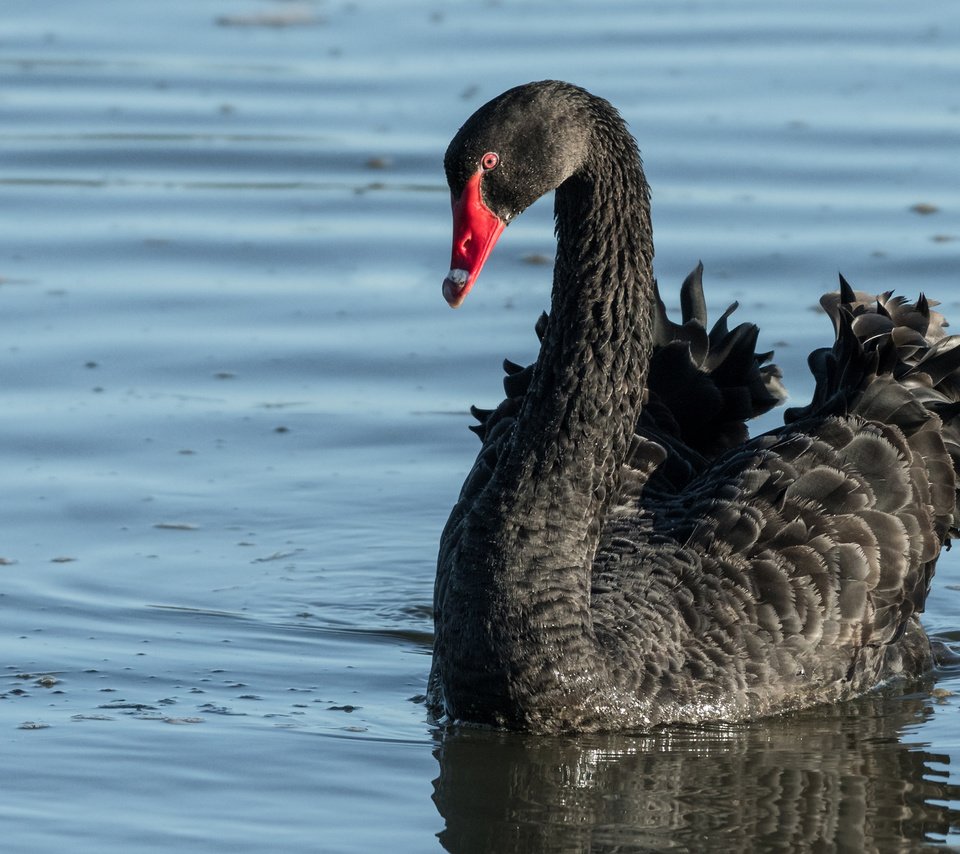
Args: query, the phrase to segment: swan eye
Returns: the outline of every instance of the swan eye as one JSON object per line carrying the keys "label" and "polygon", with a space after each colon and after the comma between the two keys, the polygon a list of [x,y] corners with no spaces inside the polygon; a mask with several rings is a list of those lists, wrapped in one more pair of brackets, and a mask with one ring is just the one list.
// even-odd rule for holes
{"label": "swan eye", "polygon": [[489,171],[495,168],[499,162],[499,155],[493,152],[489,152],[484,154],[481,160],[481,165],[484,171]]}

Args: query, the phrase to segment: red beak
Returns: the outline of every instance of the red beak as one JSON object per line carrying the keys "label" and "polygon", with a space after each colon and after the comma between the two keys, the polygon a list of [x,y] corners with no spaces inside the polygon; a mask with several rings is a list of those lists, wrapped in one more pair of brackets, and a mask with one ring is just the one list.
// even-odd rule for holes
{"label": "red beak", "polygon": [[453,241],[450,271],[443,282],[443,296],[452,308],[458,308],[470,290],[498,238],[506,224],[484,204],[479,186],[484,172],[479,170],[468,181],[459,199],[452,200],[453,220]]}

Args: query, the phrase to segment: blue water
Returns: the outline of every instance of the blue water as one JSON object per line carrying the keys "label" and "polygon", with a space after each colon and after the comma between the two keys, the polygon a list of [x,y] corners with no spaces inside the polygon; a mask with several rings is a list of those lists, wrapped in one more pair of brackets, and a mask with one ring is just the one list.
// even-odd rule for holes
{"label": "blue water", "polygon": [[[748,725],[574,740],[434,729],[422,705],[431,641],[430,607],[437,538],[477,447],[465,409],[498,401],[500,360],[534,357],[533,322],[547,302],[553,241],[549,199],[512,224],[463,309],[451,313],[439,293],[449,259],[449,204],[440,161],[448,140],[475,107],[512,84],[550,76],[572,80],[617,103],[639,139],[653,191],[658,277],[667,292],[702,258],[711,310],[740,299],[739,318],[758,322],[797,402],[810,392],[805,353],[831,339],[828,321],[811,309],[841,269],[858,288],[935,296],[946,314],[960,317],[960,25],[951,2],[774,5],[758,2],[359,2],[211,0],[101,5],[90,0],[41,0],[5,6],[0,37],[0,471],[0,773],[0,834],[9,851],[368,851],[911,850],[960,839],[960,671],[944,667],[932,682],[834,708]],[[940,640],[960,646],[960,565],[954,552],[942,560],[924,622]]]}

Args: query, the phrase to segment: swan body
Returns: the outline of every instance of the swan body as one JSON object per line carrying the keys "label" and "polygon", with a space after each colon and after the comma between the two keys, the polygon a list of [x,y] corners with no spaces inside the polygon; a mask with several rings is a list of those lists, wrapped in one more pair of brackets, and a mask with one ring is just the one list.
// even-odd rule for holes
{"label": "swan body", "polygon": [[726,325],[732,306],[708,332],[699,266],[681,289],[682,323],[669,320],[653,277],[649,193],[636,144],[611,104],[569,84],[546,80],[511,89],[479,109],[457,133],[446,153],[445,168],[453,199],[454,246],[443,295],[454,308],[462,303],[504,226],[540,196],[555,188],[557,248],[550,312],[536,324],[542,350],[527,369],[506,362],[505,399],[494,411],[475,410],[482,447],[441,537],[434,600],[435,642],[427,701],[436,718],[539,732],[642,730],[666,723],[746,719],[851,697],[898,675],[916,676],[931,667],[930,645],[918,621],[941,548],[956,533],[960,340],[944,334],[945,321],[922,296],[916,304],[854,292],[847,283],[821,301],[834,323],[835,342],[809,357],[818,384],[811,404],[788,411],[785,426],[749,440],[745,421],[784,399],[779,370],[755,350],[757,327]]}

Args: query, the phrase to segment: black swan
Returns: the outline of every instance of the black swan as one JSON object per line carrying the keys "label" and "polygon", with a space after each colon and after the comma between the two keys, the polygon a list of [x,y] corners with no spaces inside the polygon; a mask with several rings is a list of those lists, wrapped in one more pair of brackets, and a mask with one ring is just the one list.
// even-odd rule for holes
{"label": "black swan", "polygon": [[642,730],[665,723],[747,719],[854,696],[896,676],[917,676],[932,667],[931,646],[918,620],[941,549],[957,531],[957,472],[960,460],[960,336],[946,337],[944,319],[922,295],[914,305],[890,294],[868,297],[846,284],[821,301],[834,324],[835,343],[810,355],[817,388],[809,406],[787,410],[785,426],[748,440],[745,422],[785,397],[771,354],[755,354],[756,326],[726,326],[734,304],[708,332],[699,266],[681,289],[682,325],[669,321],[653,277],[649,193],[635,141],[611,104],[569,84],[546,80],[513,88],[484,105],[458,130],[445,155],[445,169],[453,200],[453,260],[442,291],[450,306],[460,306],[504,226],[542,195],[554,189],[557,248],[550,313],[539,321],[540,357],[527,369],[505,362],[506,399],[493,411],[474,410],[482,447],[442,535],[435,588],[435,641],[427,704],[437,719],[540,732]]}

